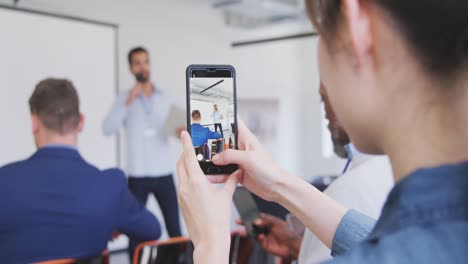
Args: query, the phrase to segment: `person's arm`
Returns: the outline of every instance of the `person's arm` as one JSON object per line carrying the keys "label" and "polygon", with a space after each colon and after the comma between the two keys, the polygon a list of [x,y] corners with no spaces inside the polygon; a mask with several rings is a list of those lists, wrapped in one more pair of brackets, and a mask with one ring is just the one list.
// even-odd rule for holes
{"label": "person's arm", "polygon": [[[275,200],[289,210],[303,222],[332,252],[332,256],[342,255],[365,239],[370,233],[375,226],[376,220],[368,216],[362,214],[354,210],[349,210],[328,196],[319,191],[310,184],[306,184],[301,179],[297,179],[284,177],[286,181],[279,184],[279,189],[276,193],[278,196]],[[308,201],[307,206],[301,201]]]}
{"label": "person's arm", "polygon": [[136,199],[131,193],[128,188],[125,180],[121,181],[119,204],[120,208],[119,213],[118,230],[128,236],[142,241],[155,240],[161,236],[161,228],[159,222],[152,213],[151,213],[140,203]]}
{"label": "person's arm", "polygon": [[[343,206],[311,185],[300,178],[292,175],[283,170],[270,158],[257,139],[247,128],[241,120],[238,120],[239,142],[239,150],[227,150],[218,154],[213,158],[213,162],[217,165],[238,164],[242,172],[241,183],[249,190],[267,201],[272,201],[280,204],[293,214],[329,248],[331,249],[335,233],[342,219],[348,210]],[[219,181],[221,177],[208,177],[214,182]]]}
{"label": "person's arm", "polygon": [[208,137],[210,139],[219,139],[221,138],[221,134],[217,132],[211,131],[210,129],[206,129],[209,131],[208,134],[209,132]]}
{"label": "person's arm", "polygon": [[194,258],[194,263],[213,264],[229,263],[231,212],[232,198],[238,182],[239,172],[231,174],[227,179],[223,187],[211,184],[201,169],[194,151],[190,135],[184,131],[181,136],[183,144],[184,151],[182,156],[177,163],[177,171],[179,191],[178,192],[180,207],[191,239],[195,247]]}
{"label": "person's arm", "polygon": [[104,120],[102,124],[102,128],[104,135],[109,136],[117,132],[124,123],[128,113],[126,102],[128,97],[128,93],[123,93],[117,97],[111,110],[107,115]]}
{"label": "person's arm", "polygon": [[287,209],[294,215],[313,233],[329,248],[331,249],[336,230],[348,210],[340,204],[300,178],[286,174],[284,171],[279,181],[275,186],[273,194],[273,201],[279,203]]}
{"label": "person's arm", "polygon": [[[348,211],[345,207],[321,192],[311,185],[298,177],[289,174],[282,170],[268,155],[254,135],[250,132],[242,121],[238,119],[239,143],[239,150],[226,150],[213,157],[213,163],[217,165],[238,164],[241,169],[231,175],[228,179],[235,177],[249,190],[265,200],[279,203],[293,214],[329,248],[332,248],[333,240],[343,218]],[[213,196],[215,191],[196,192],[192,190],[199,190],[198,182],[187,182],[179,181],[180,188],[179,199],[185,198],[185,205],[181,207],[184,214],[198,217],[198,221],[187,221],[188,228],[194,233],[202,233],[207,232],[207,226],[228,226],[229,224],[222,221],[217,221],[210,215],[217,213],[221,208],[212,206],[212,199],[204,201],[197,200],[198,196]],[[184,153],[178,165],[178,171],[182,171],[189,175],[199,175],[200,171],[191,142],[190,137],[187,133],[182,133],[182,139],[184,146]],[[201,257],[213,257],[212,252],[227,247],[230,243],[224,244],[220,237],[203,237],[198,243],[211,248],[211,251],[200,251]],[[227,178],[216,176],[204,176],[213,183],[220,183]],[[194,210],[195,206],[212,209],[206,211]],[[218,258],[218,263],[227,263],[227,258]],[[200,224],[211,221],[208,225]]]}

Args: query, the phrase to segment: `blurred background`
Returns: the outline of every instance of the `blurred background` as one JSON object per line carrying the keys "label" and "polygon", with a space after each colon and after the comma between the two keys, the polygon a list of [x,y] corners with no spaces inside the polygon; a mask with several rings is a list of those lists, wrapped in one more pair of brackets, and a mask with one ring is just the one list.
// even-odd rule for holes
{"label": "blurred background", "polygon": [[[78,0],[0,0],[0,18],[2,26],[11,37],[0,37],[1,77],[0,99],[7,100],[12,93],[20,95],[22,99],[15,104],[20,111],[12,114],[12,120],[26,120],[24,126],[28,125],[27,99],[36,83],[46,75],[74,79],[63,72],[43,72],[33,75],[41,66],[28,67],[28,51],[42,43],[51,43],[40,48],[50,55],[45,59],[70,64],[77,64],[80,58],[73,59],[72,53],[90,56],[83,65],[94,75],[86,81],[75,81],[88,117],[100,113],[90,119],[89,128],[94,134],[85,139],[89,145],[100,144],[98,159],[103,159],[101,165],[126,167],[122,140],[105,139],[100,132],[99,122],[111,106],[117,92],[130,89],[134,82],[133,76],[129,73],[127,57],[128,50],[136,46],[143,46],[149,49],[152,67],[152,79],[158,88],[170,94],[178,104],[185,109],[185,69],[190,64],[231,64],[236,68],[239,112],[241,117],[266,146],[276,161],[285,169],[310,181],[319,176],[340,174],[345,162],[334,156],[319,95],[319,80],[316,49],[317,38],[305,12],[303,0]],[[12,39],[20,32],[16,28],[19,24],[1,20],[16,11],[8,8],[27,9],[65,17],[55,19],[59,23],[69,20],[76,24],[84,23],[88,28],[76,29],[77,34],[83,34],[70,50],[76,51],[61,53],[51,48],[55,42],[75,36],[72,27],[64,34],[47,33],[47,23],[38,28],[30,21],[22,25],[21,32],[29,39],[24,41],[16,51],[18,41]],[[15,158],[32,152],[34,148],[30,134],[25,133],[20,140],[25,150]],[[13,72],[13,61],[23,61],[21,75],[5,82]],[[175,163],[182,150],[177,139],[173,139],[171,156]],[[12,83],[19,81],[26,75],[35,77],[23,86],[12,87]],[[157,203],[150,201],[150,207],[158,215]],[[12,161],[1,158],[0,154],[0,165]],[[78,18],[87,21],[70,20],[69,17]],[[88,23],[96,20],[103,23]]]}

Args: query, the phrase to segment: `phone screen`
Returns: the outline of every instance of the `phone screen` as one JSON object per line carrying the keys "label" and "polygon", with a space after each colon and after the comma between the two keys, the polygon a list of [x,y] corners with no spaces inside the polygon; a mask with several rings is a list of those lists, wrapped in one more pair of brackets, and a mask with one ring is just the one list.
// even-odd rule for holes
{"label": "phone screen", "polygon": [[204,172],[208,174],[229,174],[237,170],[237,166],[232,165],[224,166],[215,166],[211,161],[213,157],[228,149],[237,149],[237,143],[236,101],[235,80],[235,74],[234,69],[230,66],[212,66],[194,65],[187,68],[188,86],[187,92],[188,94],[188,110],[187,117],[189,130],[198,161]]}

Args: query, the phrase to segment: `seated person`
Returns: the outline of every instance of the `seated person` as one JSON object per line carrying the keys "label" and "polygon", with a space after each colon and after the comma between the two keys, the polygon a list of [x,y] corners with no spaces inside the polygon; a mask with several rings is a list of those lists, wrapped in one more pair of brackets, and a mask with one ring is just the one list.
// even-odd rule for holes
{"label": "seated person", "polygon": [[31,113],[33,135],[38,151],[27,159],[0,167],[0,208],[3,212],[0,216],[0,259],[2,263],[28,263],[67,258],[75,258],[79,259],[98,256],[106,249],[114,231],[118,231],[141,240],[156,240],[162,235],[160,225],[156,218],[139,203],[128,190],[125,177],[122,171],[115,169],[101,171],[84,160],[77,149],[78,134],[83,128],[84,119],[79,110],[79,99],[73,84],[67,80],[47,79],[38,84],[29,101]]}
{"label": "seated person", "polygon": [[192,117],[191,133],[193,146],[196,147],[201,146],[207,143],[209,139],[219,139],[222,137],[220,133],[214,132],[209,129],[210,128],[204,127],[200,124],[201,120],[201,114],[199,110],[193,110],[191,115]]}
{"label": "seated person", "polygon": [[[349,136],[342,126],[332,107],[325,87],[321,83],[320,94],[329,124],[328,126],[333,144],[335,154],[339,157],[348,159],[343,174],[326,189],[324,193],[344,205],[374,218],[378,218],[388,194],[393,185],[391,166],[386,156],[376,156],[359,153],[350,142]],[[310,230],[306,230],[303,237],[293,232],[285,221],[264,214],[256,223],[266,226],[271,232],[261,237],[259,242],[264,249],[271,253],[285,258],[298,260],[298,264],[307,263],[320,263],[331,258],[330,251]]]}

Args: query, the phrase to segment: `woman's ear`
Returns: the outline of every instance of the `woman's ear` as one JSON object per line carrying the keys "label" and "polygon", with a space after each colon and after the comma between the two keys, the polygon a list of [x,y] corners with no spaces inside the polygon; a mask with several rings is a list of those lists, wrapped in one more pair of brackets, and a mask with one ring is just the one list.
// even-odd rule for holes
{"label": "woman's ear", "polygon": [[354,67],[360,68],[368,59],[372,48],[373,42],[372,29],[371,31],[369,8],[368,4],[361,0],[343,0],[343,6],[345,18],[346,34],[348,34],[351,45],[351,56],[352,54],[351,62]]}

